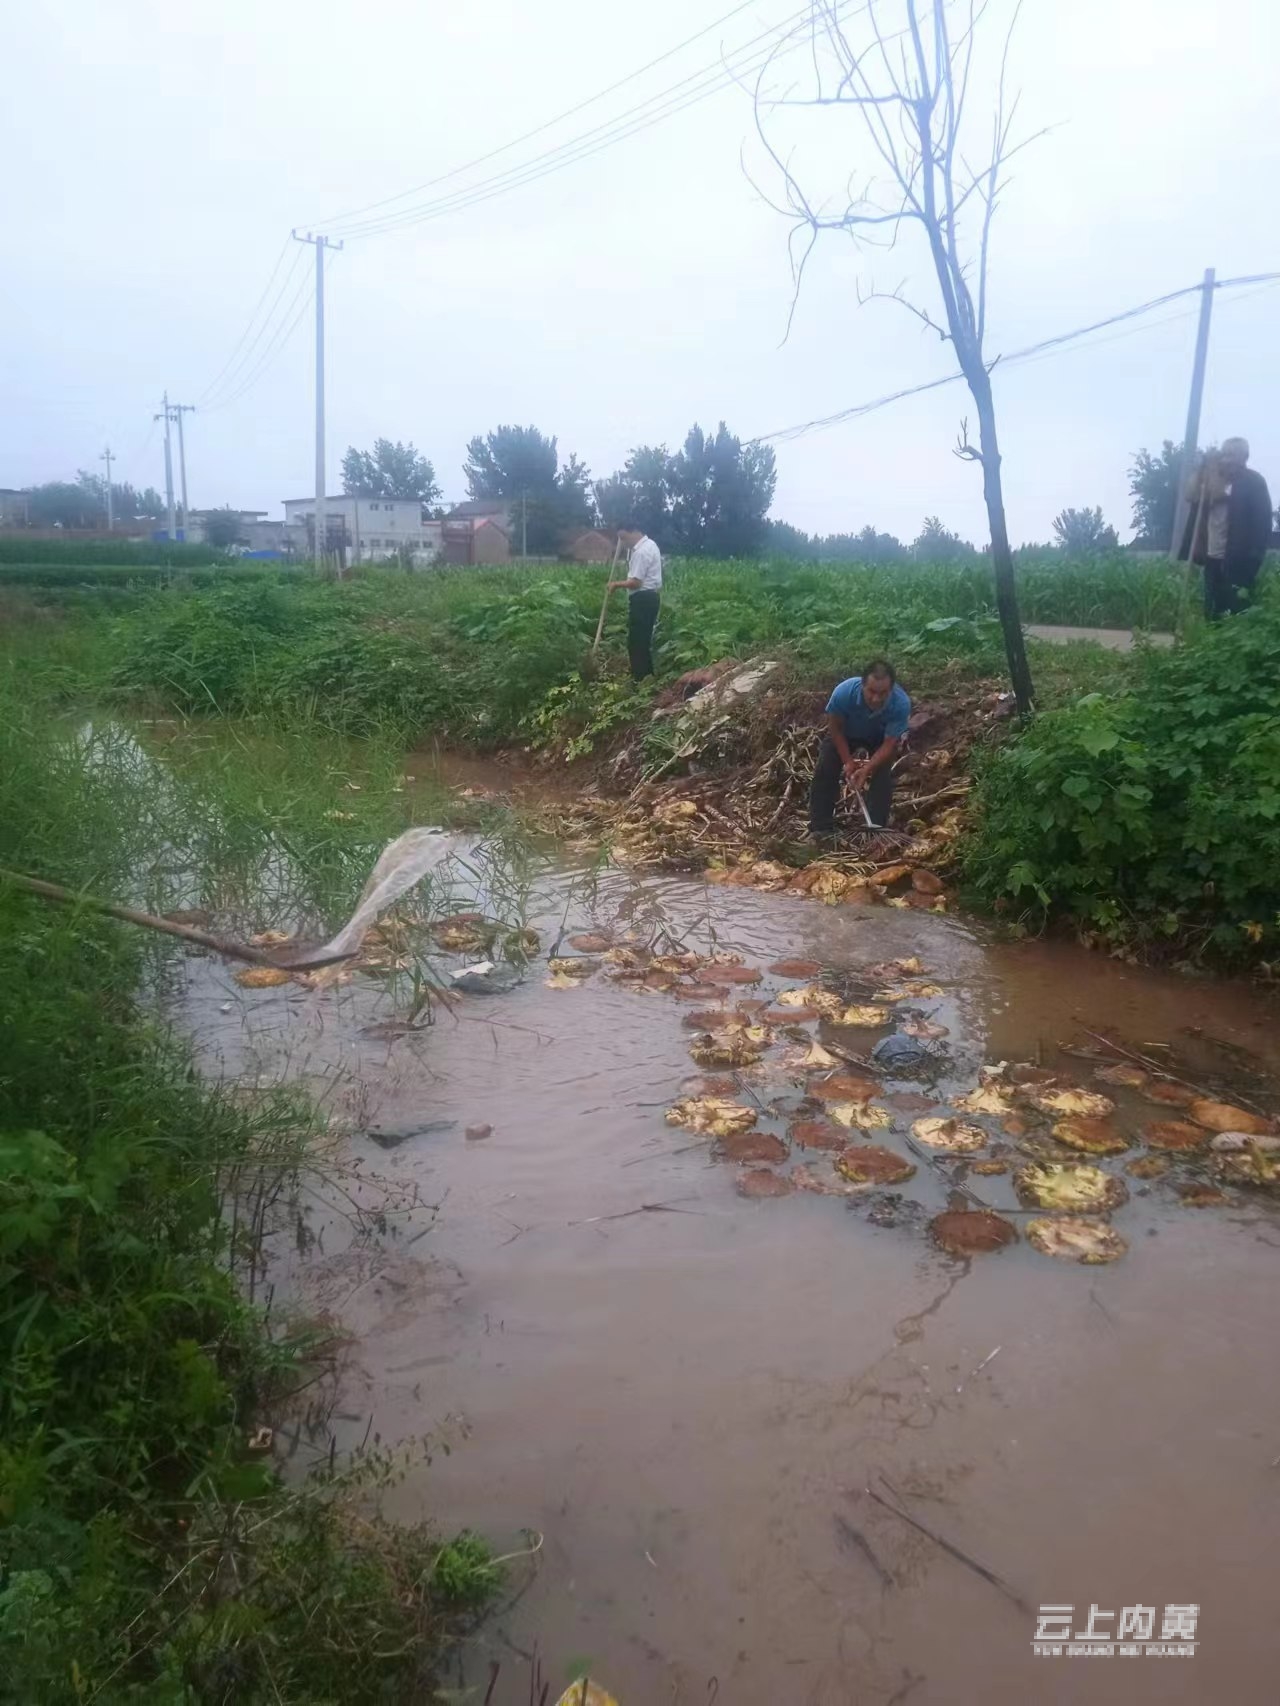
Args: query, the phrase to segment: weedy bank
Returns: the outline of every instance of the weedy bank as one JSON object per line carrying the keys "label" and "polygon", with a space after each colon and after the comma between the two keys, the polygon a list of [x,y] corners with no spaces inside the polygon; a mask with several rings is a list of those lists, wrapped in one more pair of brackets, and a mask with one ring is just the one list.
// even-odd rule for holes
{"label": "weedy bank", "polygon": [[[530,749],[549,763],[589,759],[591,784],[644,808],[637,786],[659,779],[669,786],[696,768],[701,792],[723,816],[747,786],[757,794],[737,847],[726,833],[667,850],[673,858],[736,855],[743,850],[784,858],[803,830],[803,774],[814,748],[823,697],[835,680],[882,652],[895,659],[918,704],[935,706],[935,734],[913,736],[910,806],[951,787],[971,899],[997,909],[1021,930],[1063,919],[1089,939],[1131,951],[1269,968],[1279,945],[1274,907],[1243,872],[1266,868],[1268,802],[1259,773],[1233,759],[1221,837],[1196,804],[1216,773],[1203,764],[1204,729],[1165,689],[1183,669],[1214,671],[1243,640],[1203,633],[1193,618],[1175,657],[1033,645],[1041,717],[1028,732],[987,715],[1004,673],[986,566],[674,562],[669,571],[661,616],[658,681],[633,687],[624,673],[625,598],[610,603],[599,670],[583,671],[607,570],[563,566],[405,573],[373,570],[338,584],[276,573],[129,593],[130,606],[97,620],[86,592],[63,624],[84,654],[63,665],[63,691],[80,683],[134,707],[144,700],[191,717],[215,712],[307,727],[389,745],[424,738],[473,750]],[[1023,554],[1019,591],[1026,620],[1170,629],[1197,588],[1164,559],[1120,554],[1083,562]],[[652,704],[682,674],[728,659],[777,659],[787,690],[766,699],[767,718],[730,718],[713,743],[687,740],[678,718],[655,723]],[[1126,747],[1102,748],[1092,761],[1102,790],[1084,786],[1065,733],[1103,714],[1159,755],[1159,787],[1122,775]],[[1221,725],[1247,712],[1269,728],[1275,710],[1251,691],[1207,690]],[[1274,575],[1247,627],[1264,655],[1271,643]],[[969,752],[999,749],[973,791]],[[1038,757],[1034,777],[1013,780],[1017,763]]]}
{"label": "weedy bank", "polygon": [[[16,1703],[363,1702],[425,1698],[441,1645],[458,1617],[490,1595],[499,1577],[480,1541],[383,1524],[370,1497],[399,1466],[374,1452],[300,1485],[285,1486],[254,1442],[254,1422],[314,1379],[334,1350],[321,1333],[274,1319],[245,1289],[272,1202],[288,1201],[301,1174],[336,1165],[311,1109],[287,1094],[235,1095],[205,1084],[158,1020],[150,991],[166,969],[146,939],[88,913],[49,909],[0,881],[0,1699]],[[117,897],[212,908],[259,904],[301,918],[328,913],[355,894],[383,837],[403,822],[403,805],[382,750],[371,746],[338,815],[318,802],[341,783],[342,742],[256,734],[193,744],[159,767],[119,728],[58,717],[57,694],[68,680],[63,662],[6,660],[0,671],[0,863]]]}

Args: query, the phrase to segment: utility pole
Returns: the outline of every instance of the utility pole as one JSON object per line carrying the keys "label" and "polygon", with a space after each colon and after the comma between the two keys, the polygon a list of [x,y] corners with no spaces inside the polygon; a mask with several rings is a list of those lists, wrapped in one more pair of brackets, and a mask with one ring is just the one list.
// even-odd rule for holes
{"label": "utility pole", "polygon": [[174,403],[170,405],[178,430],[178,437],[181,501],[184,536],[188,533],[190,520],[185,459],[185,446],[182,416],[186,412],[194,412],[195,405],[183,405]]}
{"label": "utility pole", "polygon": [[1187,516],[1186,490],[1196,455],[1206,370],[1211,315],[1215,282],[1215,269],[1207,268],[1203,276],[1201,302],[1185,431],[1179,473],[1179,484],[1174,507],[1174,525],[1169,554],[1172,560],[1178,560]]}
{"label": "utility pole", "polygon": [[296,230],[292,232],[293,239],[314,245],[316,266],[315,287],[316,322],[315,393],[316,424],[315,429],[315,510],[314,557],[317,567],[323,566],[327,542],[325,507],[326,490],[325,457],[325,409],[324,270],[326,249],[342,250],[343,242],[335,243],[325,235],[308,233],[300,237]]}
{"label": "utility pole", "polygon": [[111,464],[114,458],[108,445],[99,458],[105,462],[106,468],[106,505],[108,533],[113,532],[114,525],[113,516],[113,493],[111,473]]}
{"label": "utility pole", "polygon": [[163,396],[162,414],[152,417],[157,420],[164,418],[164,451],[168,531],[170,541],[176,540],[176,527],[170,426],[171,422],[171,410],[166,391]]}
{"label": "utility pole", "polygon": [[522,560],[527,560],[527,491],[522,491],[521,498],[521,550]]}

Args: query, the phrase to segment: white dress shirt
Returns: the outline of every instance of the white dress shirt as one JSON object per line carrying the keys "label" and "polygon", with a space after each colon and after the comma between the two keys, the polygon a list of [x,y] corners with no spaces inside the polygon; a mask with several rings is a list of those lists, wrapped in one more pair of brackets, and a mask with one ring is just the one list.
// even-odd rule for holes
{"label": "white dress shirt", "polygon": [[639,584],[632,591],[648,590],[660,592],[662,584],[662,560],[660,551],[654,541],[647,536],[642,536],[629,553],[627,579],[635,579]]}

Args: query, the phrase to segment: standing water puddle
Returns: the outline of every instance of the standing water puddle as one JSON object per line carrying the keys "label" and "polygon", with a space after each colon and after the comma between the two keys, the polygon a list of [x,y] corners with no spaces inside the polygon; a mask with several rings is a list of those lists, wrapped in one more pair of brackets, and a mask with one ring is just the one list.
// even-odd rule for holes
{"label": "standing water puddle", "polygon": [[[512,1565],[501,1607],[463,1648],[451,1685],[484,1690],[497,1660],[496,1706],[524,1705],[535,1650],[554,1698],[580,1664],[627,1706],[861,1706],[1271,1699],[1274,1527],[1280,1492],[1280,1373],[1271,1347],[1279,1221],[1263,1196],[1233,1189],[1216,1209],[1184,1207],[1168,1181],[1126,1178],[1132,1201],[1113,1217],[1131,1250],[1113,1266],[1079,1267],[1017,1246],[966,1262],[934,1249],[923,1224],[950,1201],[950,1174],[988,1204],[1016,1208],[1009,1178],[962,1175],[947,1157],[886,1194],[745,1201],[709,1142],[663,1119],[693,1068],[684,1003],[596,975],[572,987],[546,988],[544,959],[508,994],[471,997],[422,1032],[388,1036],[396,999],[361,977],[330,991],[238,989],[229,967],[190,959],[176,999],[210,1072],[255,1083],[292,1079],[319,1093],[341,1129],[394,1133],[435,1121],[457,1122],[386,1147],[354,1134],[345,1151],[407,1204],[374,1239],[356,1239],[342,1213],[313,1214],[308,1254],[278,1259],[276,1283],[308,1308],[333,1311],[353,1334],[351,1359],[330,1425],[340,1448],[431,1434],[453,1444],[389,1494],[390,1514],[480,1529],[504,1552],[542,1546]],[[1208,1072],[1242,1048],[1280,1072],[1276,1002],[1255,992],[1139,972],[1062,947],[992,948],[948,917],[848,907],[609,872],[588,907],[565,875],[548,880],[540,900],[542,940],[603,925],[648,939],[659,924],[700,952],[731,951],[760,969],[783,957],[819,961],[830,981],[876,962],[917,956],[940,993],[908,1003],[948,1029],[949,1073],[938,1086],[898,1084],[894,1129],[847,1137],[903,1149],[920,1097],[972,1086],[981,1062],[1036,1060],[1119,1101],[1121,1129],[1178,1114],[1093,1082],[1090,1063],[1057,1053],[1092,1030],[1198,1050]],[[1199,1607],[1195,1657],[1037,1657],[1032,1651],[1040,1605],[1072,1607],[1070,1628],[1113,1636],[1122,1607],[1153,1607],[1157,1640],[1166,1606]],[[1001,1578],[997,1586],[866,1494],[868,1486]],[[772,977],[726,996],[773,996],[801,980]],[[801,1094],[780,1075],[747,1092],[762,1101]],[[823,1032],[860,1052],[882,1032]],[[1137,1149],[1099,1164],[1120,1176]],[[831,1175],[829,1154],[793,1156]]]}

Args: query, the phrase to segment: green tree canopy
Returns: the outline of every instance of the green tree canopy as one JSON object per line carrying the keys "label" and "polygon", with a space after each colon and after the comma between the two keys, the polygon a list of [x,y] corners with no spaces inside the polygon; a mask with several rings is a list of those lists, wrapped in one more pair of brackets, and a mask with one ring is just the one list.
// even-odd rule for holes
{"label": "green tree canopy", "polygon": [[604,524],[615,527],[633,519],[666,550],[682,555],[724,557],[758,556],[769,545],[767,517],[776,485],[775,453],[768,446],[741,442],[722,422],[712,436],[694,424],[679,451],[673,454],[663,446],[643,446],[633,450],[622,470],[595,488]]}
{"label": "green tree canopy", "polygon": [[1181,478],[1183,447],[1165,439],[1159,457],[1153,457],[1146,448],[1140,449],[1134,457],[1129,473],[1129,489],[1133,501],[1132,524],[1135,531],[1134,544],[1152,549],[1168,549],[1172,538]]}
{"label": "green tree canopy", "polygon": [[388,498],[418,499],[423,505],[432,505],[440,499],[441,493],[431,462],[419,453],[412,443],[392,442],[385,438],[378,438],[371,453],[349,447],[342,461],[343,491],[348,495]]}
{"label": "green tree canopy", "polygon": [[[62,526],[89,529],[105,527],[107,510],[106,481],[102,476],[79,469],[75,481],[50,481],[31,487],[28,501],[28,515],[31,525],[38,527]],[[131,484],[112,482],[114,520],[117,524],[162,519],[167,513],[165,502],[159,493],[150,487],[140,491]]]}
{"label": "green tree canopy", "polygon": [[221,548],[244,543],[241,513],[227,506],[208,511],[204,520],[205,539],[208,544]]}
{"label": "green tree canopy", "polygon": [[518,552],[525,540],[530,554],[545,555],[558,553],[573,535],[593,525],[596,517],[590,471],[573,452],[560,467],[557,438],[542,434],[536,427],[501,425],[493,431],[473,437],[468,444],[464,473],[471,498],[507,500],[512,550]]}
{"label": "green tree canopy", "polygon": [[1059,513],[1053,520],[1053,529],[1058,544],[1065,550],[1074,554],[1085,554],[1116,549],[1119,542],[1115,528],[1104,522],[1101,506],[1091,508],[1068,508]]}
{"label": "green tree canopy", "polygon": [[912,544],[911,553],[918,560],[932,562],[953,562],[978,555],[974,546],[956,533],[945,528],[937,516],[926,517],[921,533]]}
{"label": "green tree canopy", "polygon": [[816,560],[818,540],[790,523],[778,520],[769,520],[765,526],[764,547],[768,552],[795,559]]}

